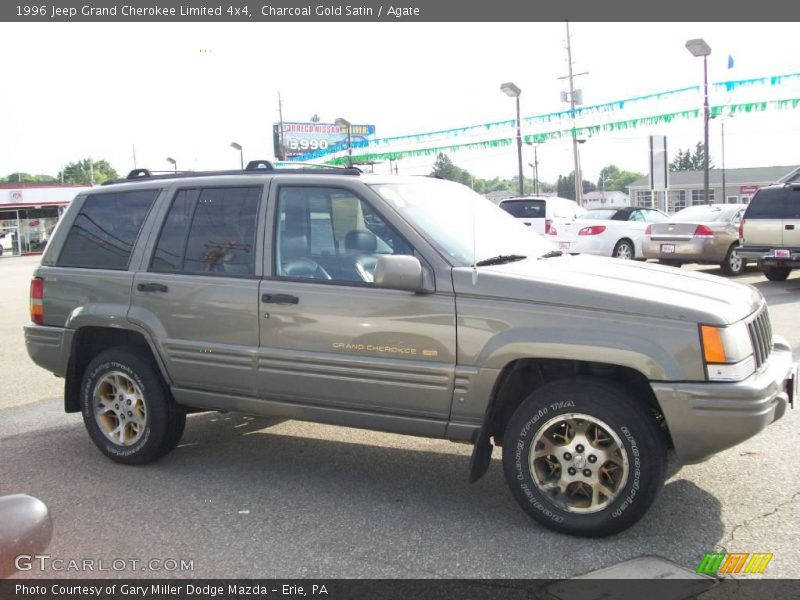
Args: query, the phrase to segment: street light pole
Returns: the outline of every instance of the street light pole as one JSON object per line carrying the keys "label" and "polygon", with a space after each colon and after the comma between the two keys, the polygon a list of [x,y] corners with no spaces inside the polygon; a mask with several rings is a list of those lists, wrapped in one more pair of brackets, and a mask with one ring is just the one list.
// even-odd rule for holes
{"label": "street light pole", "polygon": [[522,149],[521,120],[520,101],[521,89],[512,82],[506,82],[501,85],[500,89],[510,97],[515,97],[516,101],[516,135],[518,160],[519,196],[524,196],[524,179],[523,170]]}
{"label": "street light pole", "polygon": [[711,51],[710,47],[702,38],[689,40],[686,42],[685,46],[694,56],[703,58],[704,94],[703,116],[704,124],[704,203],[709,205],[709,123],[710,115],[708,95],[708,81],[707,58]]}
{"label": "street light pole", "polygon": [[351,123],[343,118],[337,118],[334,123],[341,128],[345,127],[347,131],[347,140],[348,162],[348,167],[352,168],[353,164],[352,153],[351,130]]}
{"label": "street light pole", "polygon": [[244,170],[243,151],[243,149],[241,145],[236,142],[231,142],[230,147],[239,151],[240,155],[240,161],[241,169]]}
{"label": "street light pole", "polygon": [[166,160],[168,163],[172,164],[174,168],[174,172],[177,173],[177,163],[175,159],[170,157],[167,157]]}
{"label": "street light pole", "polygon": [[726,180],[725,163],[725,130],[724,125],[725,121],[724,118],[721,122],[721,138],[722,160],[722,202],[727,204]]}

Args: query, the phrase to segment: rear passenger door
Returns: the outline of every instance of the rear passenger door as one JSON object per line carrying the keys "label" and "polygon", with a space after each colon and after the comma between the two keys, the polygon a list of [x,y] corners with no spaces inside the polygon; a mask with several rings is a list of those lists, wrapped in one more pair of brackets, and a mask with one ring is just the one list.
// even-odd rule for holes
{"label": "rear passenger door", "polygon": [[177,188],[173,193],[160,228],[151,239],[147,262],[134,278],[131,307],[127,318],[147,330],[157,345],[173,383],[177,400],[196,400],[188,395],[204,390],[250,395],[255,393],[254,368],[258,342],[258,271],[261,267],[258,219],[262,209],[263,185]]}
{"label": "rear passenger door", "polygon": [[[257,377],[263,398],[309,406],[357,410],[362,420],[367,413],[390,413],[395,422],[410,417],[427,417],[425,433],[442,436],[450,410],[455,359],[455,308],[452,294],[423,294],[375,287],[371,279],[378,258],[392,254],[416,255],[425,260],[369,202],[345,188],[275,184],[271,233],[272,276],[263,280],[260,291],[261,335]],[[371,420],[365,425],[375,427],[378,421]],[[343,417],[343,423],[358,423]]]}

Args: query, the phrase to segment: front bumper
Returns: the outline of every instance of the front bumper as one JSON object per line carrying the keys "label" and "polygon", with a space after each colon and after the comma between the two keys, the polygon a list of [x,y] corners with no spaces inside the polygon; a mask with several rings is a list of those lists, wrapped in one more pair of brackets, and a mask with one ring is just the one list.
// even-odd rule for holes
{"label": "front bumper", "polygon": [[772,354],[761,370],[742,381],[731,383],[706,382],[694,383],[654,383],[652,386],[669,429],[678,459],[684,464],[700,462],[721,451],[734,446],[750,438],[784,415],[788,403],[794,396],[795,375],[797,367],[793,361],[791,348],[782,338],[775,336]]}

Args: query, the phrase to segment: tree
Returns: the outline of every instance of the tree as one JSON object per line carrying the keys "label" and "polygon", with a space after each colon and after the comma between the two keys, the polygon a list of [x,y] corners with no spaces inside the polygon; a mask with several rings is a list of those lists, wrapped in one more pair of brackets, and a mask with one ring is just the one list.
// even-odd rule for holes
{"label": "tree", "polygon": [[[572,172],[567,176],[559,176],[556,187],[557,195],[564,198],[575,200],[575,179],[574,172]],[[583,193],[587,193],[596,189],[595,184],[586,180],[582,180],[582,187]]]}
{"label": "tree", "polygon": [[[430,175],[464,184],[479,193],[484,194],[496,191],[508,191],[517,195],[519,188],[519,180],[516,176],[509,179],[503,179],[496,177],[489,179],[479,179],[467,170],[459,167],[452,162],[448,155],[442,153],[438,154]],[[523,178],[523,189],[526,194],[532,194],[534,189],[533,180],[529,178]],[[551,192],[555,189],[553,185],[545,182],[539,182],[539,193]],[[584,184],[592,185],[590,182]]]}
{"label": "tree", "polygon": [[[705,151],[702,142],[697,142],[694,153],[688,147],[685,152],[679,149],[675,157],[668,167],[672,171],[698,171],[704,169],[704,161]],[[709,168],[713,168],[713,161],[709,160]]]}
{"label": "tree", "polygon": [[63,179],[65,183],[80,184],[88,185],[92,183],[96,184],[100,184],[107,180],[117,178],[118,174],[110,165],[107,161],[103,160],[91,161],[93,160],[88,158],[76,162],[70,163],[63,169]]}
{"label": "tree", "polygon": [[21,172],[10,173],[7,177],[0,178],[0,183],[9,183],[11,184],[18,183],[54,182],[58,180],[51,176],[42,174],[34,175]]}
{"label": "tree", "polygon": [[601,170],[597,185],[599,189],[610,191],[618,191],[627,192],[627,187],[634,181],[642,177],[642,173],[620,170],[617,166],[612,164],[605,167]]}

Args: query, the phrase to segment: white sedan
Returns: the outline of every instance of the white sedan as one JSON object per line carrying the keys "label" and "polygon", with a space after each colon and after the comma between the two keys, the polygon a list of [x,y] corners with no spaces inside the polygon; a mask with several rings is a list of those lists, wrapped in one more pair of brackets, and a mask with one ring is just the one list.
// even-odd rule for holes
{"label": "white sedan", "polygon": [[647,224],[662,222],[668,220],[669,216],[660,210],[640,207],[625,207],[621,208],[590,209],[570,224],[559,227],[557,234],[552,239],[560,250],[574,254],[580,253],[616,257],[622,259],[643,259],[642,242]]}

